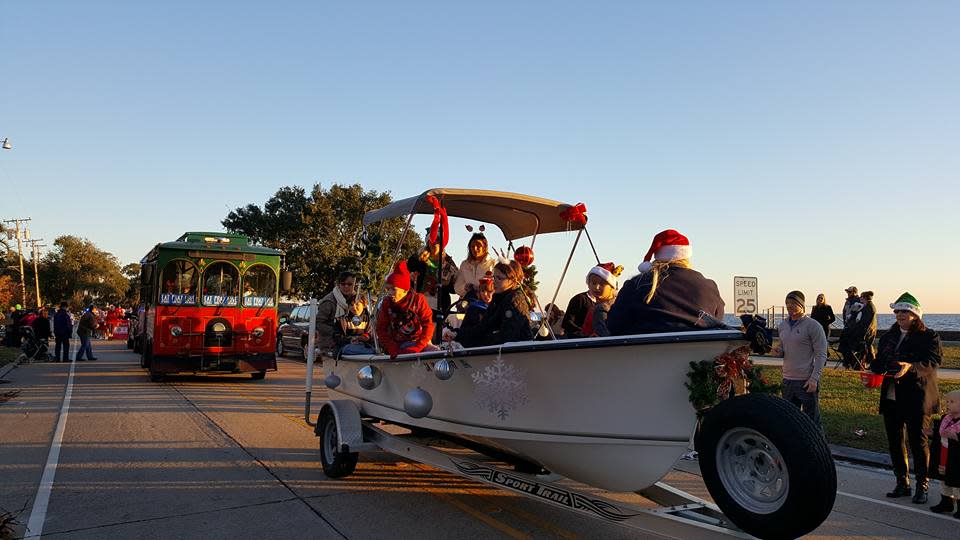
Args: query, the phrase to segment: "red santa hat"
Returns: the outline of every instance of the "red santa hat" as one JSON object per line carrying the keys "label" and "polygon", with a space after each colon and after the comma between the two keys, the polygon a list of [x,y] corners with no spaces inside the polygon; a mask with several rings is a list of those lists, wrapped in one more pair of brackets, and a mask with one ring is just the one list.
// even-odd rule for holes
{"label": "red santa hat", "polygon": [[687,259],[692,256],[692,248],[687,238],[676,230],[670,229],[659,233],[654,237],[651,245],[642,262],[638,267],[639,272],[644,272],[649,271],[652,267],[652,259],[664,261],[672,261],[676,260]]}
{"label": "red santa hat", "polygon": [[598,276],[614,288],[618,288],[618,278],[621,274],[623,270],[623,266],[615,266],[613,262],[607,262],[595,266],[587,273],[587,282],[589,286],[589,278],[592,274]]}
{"label": "red santa hat", "polygon": [[392,273],[385,279],[386,283],[392,285],[397,288],[405,290],[410,290],[411,285],[410,274],[406,261],[399,261],[395,266]]}

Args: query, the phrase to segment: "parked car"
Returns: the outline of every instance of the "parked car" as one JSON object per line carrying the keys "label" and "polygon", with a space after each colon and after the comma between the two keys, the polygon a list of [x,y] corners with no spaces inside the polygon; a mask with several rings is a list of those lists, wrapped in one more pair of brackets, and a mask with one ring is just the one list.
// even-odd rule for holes
{"label": "parked car", "polygon": [[281,324],[278,330],[277,339],[276,352],[277,356],[284,356],[288,353],[297,353],[306,358],[306,353],[308,338],[310,314],[310,308],[309,304],[303,304],[293,309],[287,318],[280,317]]}

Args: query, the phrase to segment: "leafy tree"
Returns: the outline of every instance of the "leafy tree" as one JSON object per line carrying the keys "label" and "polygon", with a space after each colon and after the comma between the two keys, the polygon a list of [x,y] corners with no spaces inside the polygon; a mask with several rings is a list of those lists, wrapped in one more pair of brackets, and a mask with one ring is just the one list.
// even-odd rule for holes
{"label": "leafy tree", "polygon": [[[393,264],[396,246],[404,227],[403,219],[389,220],[363,232],[362,219],[365,212],[385,206],[393,201],[389,193],[363,189],[358,183],[348,186],[333,184],[328,190],[316,183],[309,194],[302,187],[282,187],[261,207],[251,204],[232,210],[222,222],[229,231],[245,235],[258,244],[284,251],[286,267],[293,272],[295,292],[307,296],[322,296],[334,287],[337,275],[344,271],[352,271],[359,274],[364,284],[375,283],[374,292]],[[402,252],[404,258],[421,247],[419,235],[412,231],[406,235]]]}
{"label": "leafy tree", "polygon": [[118,303],[123,300],[129,286],[129,280],[122,272],[117,258],[110,253],[100,249],[89,240],[67,235],[58,237],[54,242],[54,249],[43,257],[39,270],[42,297],[53,303],[67,301],[73,309],[80,309],[89,301]]}
{"label": "leafy tree", "polygon": [[128,281],[128,288],[123,301],[124,305],[136,307],[140,302],[140,273],[141,269],[139,263],[131,263],[124,266],[120,271]]}
{"label": "leafy tree", "polygon": [[18,282],[16,281],[8,275],[0,275],[0,308],[5,314],[9,307],[19,303],[21,295],[21,290]]}

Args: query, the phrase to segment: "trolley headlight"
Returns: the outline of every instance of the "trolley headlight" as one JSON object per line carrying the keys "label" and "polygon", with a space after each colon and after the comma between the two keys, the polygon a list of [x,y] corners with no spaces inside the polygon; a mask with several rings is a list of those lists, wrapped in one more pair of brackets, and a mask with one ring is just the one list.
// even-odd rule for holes
{"label": "trolley headlight", "polygon": [[183,331],[181,327],[175,325],[170,328],[170,332],[172,336],[177,337],[181,335]]}
{"label": "trolley headlight", "polygon": [[258,328],[253,329],[251,333],[253,337],[258,338],[262,337],[265,333],[265,329],[261,327],[256,327]]}
{"label": "trolley headlight", "polygon": [[223,323],[218,321],[212,325],[212,331],[218,333],[222,333],[226,331],[227,329],[226,325]]}

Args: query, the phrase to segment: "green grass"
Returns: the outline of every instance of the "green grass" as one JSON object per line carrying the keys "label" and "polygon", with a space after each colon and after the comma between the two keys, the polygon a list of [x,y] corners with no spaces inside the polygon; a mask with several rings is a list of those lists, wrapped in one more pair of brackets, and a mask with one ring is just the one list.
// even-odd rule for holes
{"label": "green grass", "polygon": [[[942,368],[955,369],[960,369],[960,344],[950,343],[952,344],[943,344],[942,349],[943,353],[941,365]],[[829,351],[828,366],[831,362],[835,362],[838,358],[834,351]],[[775,346],[779,346],[779,340],[775,339],[773,344]]]}
{"label": "green grass", "polygon": [[[877,411],[879,400],[879,389],[868,389],[861,384],[858,372],[835,370],[829,368],[824,370],[821,380],[820,402],[822,419],[827,439],[829,443],[881,452],[887,452],[886,434],[883,427],[882,418]],[[765,366],[763,370],[764,374],[770,381],[779,383],[782,379],[781,367]],[[939,385],[941,393],[960,389],[960,382],[940,380]],[[852,433],[857,429],[862,429],[867,431],[862,439]]]}
{"label": "green grass", "polygon": [[943,354],[941,368],[960,369],[960,344],[945,344],[943,347]]}
{"label": "green grass", "polygon": [[14,361],[20,355],[20,350],[17,348],[8,347],[4,346],[0,346],[0,366],[3,366]]}

